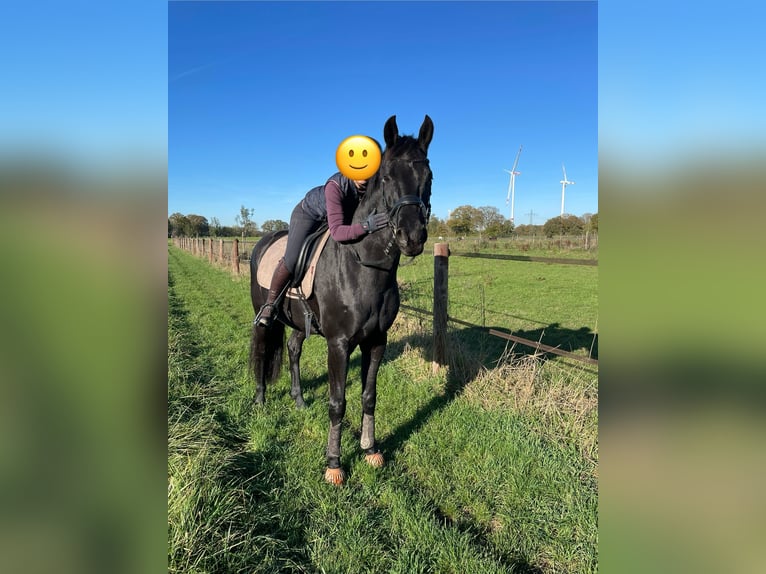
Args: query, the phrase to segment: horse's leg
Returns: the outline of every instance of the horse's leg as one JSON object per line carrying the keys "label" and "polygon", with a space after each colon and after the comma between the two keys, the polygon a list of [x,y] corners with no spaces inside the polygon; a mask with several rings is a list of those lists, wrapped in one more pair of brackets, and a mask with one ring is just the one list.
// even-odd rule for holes
{"label": "horse's leg", "polygon": [[250,359],[253,371],[256,387],[254,401],[254,405],[264,405],[265,399],[266,375],[264,361],[265,363],[265,337],[264,329],[254,325],[252,330],[251,347],[251,355]]}
{"label": "horse's leg", "polygon": [[290,363],[291,385],[291,397],[295,400],[296,408],[301,409],[305,407],[305,404],[300,382],[300,359],[302,352],[302,346],[306,336],[302,331],[294,329],[288,341],[288,350]]}
{"label": "horse's leg", "polygon": [[376,403],[376,387],[378,370],[386,348],[387,338],[387,333],[380,333],[377,337],[369,339],[360,345],[362,353],[362,431],[360,445],[365,452],[365,461],[373,467],[383,467],[385,460],[375,442],[375,425],[374,418]]}
{"label": "horse's leg", "polygon": [[327,463],[327,468],[324,475],[326,481],[336,485],[344,484],[345,475],[340,465],[341,447],[341,423],[345,414],[346,404],[345,391],[349,354],[348,342],[344,340],[334,339],[328,341],[329,411],[330,426],[326,453]]}

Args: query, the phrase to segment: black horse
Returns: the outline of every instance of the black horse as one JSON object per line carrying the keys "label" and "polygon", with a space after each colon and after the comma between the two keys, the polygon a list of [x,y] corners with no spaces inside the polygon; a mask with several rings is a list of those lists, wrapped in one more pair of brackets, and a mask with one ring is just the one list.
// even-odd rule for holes
{"label": "black horse", "polygon": [[[400,299],[396,277],[401,255],[416,256],[422,253],[427,237],[432,175],[426,153],[433,134],[433,123],[426,114],[417,138],[399,135],[395,116],[389,117],[384,127],[385,148],[378,172],[372,177],[353,217],[353,222],[362,222],[373,212],[388,212],[390,226],[350,243],[328,242],[316,266],[314,292],[305,303],[286,297],[276,322],[268,329],[253,324],[250,357],[256,383],[255,404],[264,404],[266,382],[275,380],[280,372],[284,342],[285,323],[293,329],[288,342],[291,376],[291,395],[299,409],[305,406],[301,388],[299,363],[303,342],[308,335],[303,320],[291,321],[290,317],[303,318],[307,304],[315,318],[310,330],[325,337],[328,348],[329,407],[330,426],[326,454],[327,460],[326,481],[340,485],[346,479],[340,465],[341,424],[346,408],[345,391],[350,354],[359,346],[362,354],[362,425],[361,446],[368,464],[381,467],[385,460],[375,444],[374,427],[377,373],[387,344],[387,332],[398,314]],[[256,315],[267,297],[267,291],[257,283],[257,268],[261,255],[274,239],[274,234],[266,234],[255,247],[251,259],[251,299]]]}

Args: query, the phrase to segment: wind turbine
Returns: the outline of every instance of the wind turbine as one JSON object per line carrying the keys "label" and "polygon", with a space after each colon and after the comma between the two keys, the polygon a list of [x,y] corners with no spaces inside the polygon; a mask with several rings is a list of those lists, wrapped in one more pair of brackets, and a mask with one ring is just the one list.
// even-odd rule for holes
{"label": "wind turbine", "polygon": [[515,176],[520,174],[521,172],[516,171],[516,169],[521,151],[523,146],[520,146],[519,150],[516,157],[512,170],[503,170],[510,174],[510,179],[509,184],[508,195],[506,201],[507,206],[510,198],[510,204],[511,208],[510,215],[510,220],[512,224],[514,221],[514,207],[515,185]]}
{"label": "wind turbine", "polygon": [[562,185],[562,191],[561,210],[561,214],[562,218],[564,214],[564,207],[565,191],[566,185],[575,184],[575,182],[567,180],[565,168],[563,162],[562,164],[563,176],[563,180],[559,181]]}

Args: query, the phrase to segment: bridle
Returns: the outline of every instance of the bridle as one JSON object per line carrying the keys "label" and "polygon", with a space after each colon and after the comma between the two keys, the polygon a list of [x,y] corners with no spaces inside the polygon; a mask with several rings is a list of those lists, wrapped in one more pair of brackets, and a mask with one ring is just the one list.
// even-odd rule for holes
{"label": "bridle", "polygon": [[[418,206],[421,214],[427,226],[430,216],[430,206],[427,206],[419,195],[408,194],[397,199],[390,208],[384,200],[387,209],[388,221],[387,229],[391,229],[391,236],[384,250],[386,258],[379,260],[373,261],[365,261],[360,258],[355,249],[354,252],[359,263],[365,266],[389,270],[381,266],[388,262],[387,258],[391,257],[391,250],[395,243],[395,238],[399,227],[398,222],[400,210],[404,207],[411,206]],[[417,159],[412,160],[401,158],[396,158],[387,161],[394,162],[400,162],[405,161],[411,164],[416,163],[425,163],[428,167],[429,161],[427,158]],[[404,266],[413,263],[415,258],[413,256],[409,262],[401,265]]]}
{"label": "bridle", "polygon": [[[388,210],[389,225],[395,234],[398,227],[396,221],[398,217],[399,211],[402,207],[413,205],[419,206],[423,217],[427,225],[430,218],[430,207],[423,203],[421,196],[409,194],[399,198]],[[401,162],[405,161],[411,164],[418,163],[424,163],[429,167],[429,160],[426,158],[410,160],[406,159],[400,159],[396,158],[388,161],[395,162]]]}

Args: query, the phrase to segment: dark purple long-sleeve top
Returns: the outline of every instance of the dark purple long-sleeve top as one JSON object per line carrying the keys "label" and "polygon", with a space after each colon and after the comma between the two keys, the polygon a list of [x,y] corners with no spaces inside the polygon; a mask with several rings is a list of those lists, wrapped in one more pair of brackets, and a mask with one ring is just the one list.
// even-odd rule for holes
{"label": "dark purple long-sleeve top", "polygon": [[354,182],[340,173],[336,173],[328,179],[325,184],[314,188],[307,193],[303,201],[304,211],[318,221],[327,220],[328,225],[332,238],[339,242],[355,240],[366,233],[360,223],[351,223],[352,216],[359,203],[359,192]]}

